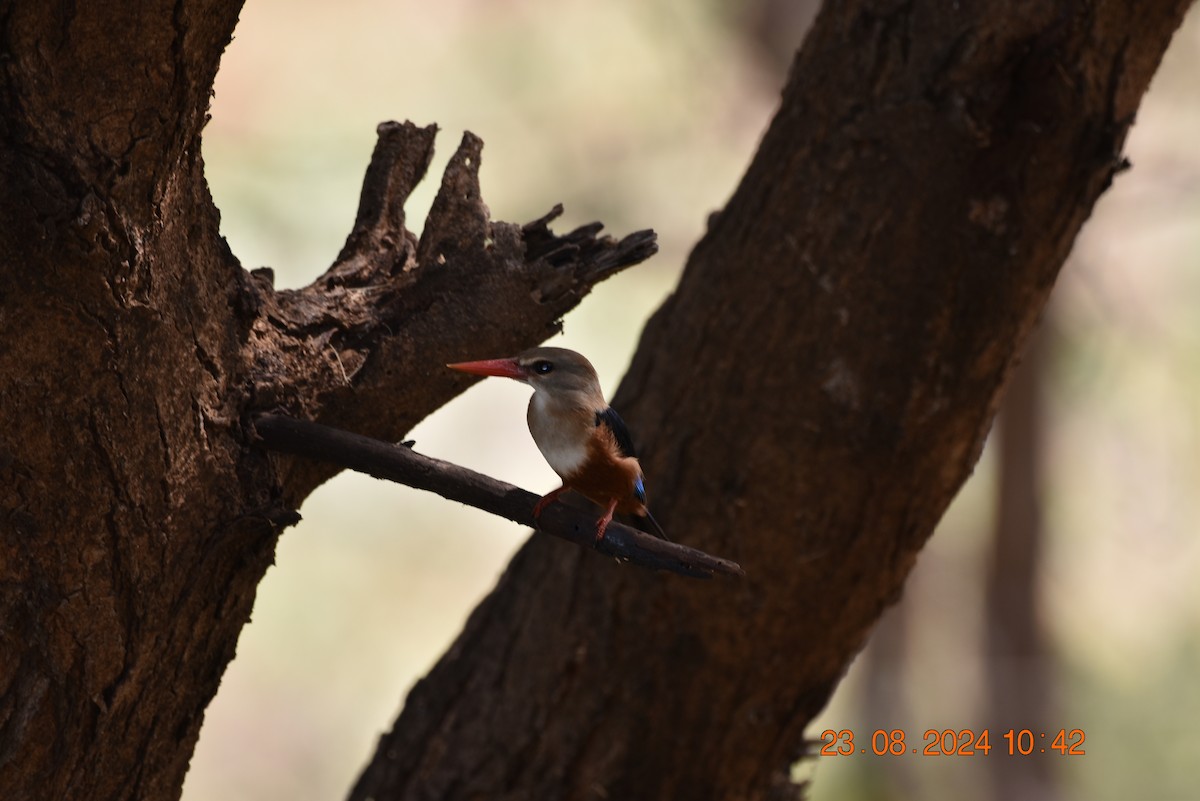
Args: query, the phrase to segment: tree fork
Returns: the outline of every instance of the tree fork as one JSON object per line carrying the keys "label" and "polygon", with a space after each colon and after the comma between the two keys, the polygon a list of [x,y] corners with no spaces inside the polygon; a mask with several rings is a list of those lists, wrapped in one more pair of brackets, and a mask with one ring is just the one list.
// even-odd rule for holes
{"label": "tree fork", "polygon": [[304,290],[275,291],[268,271],[245,272],[224,242],[204,178],[199,139],[218,61],[235,23],[240,3],[142,0],[104,8],[55,0],[0,5],[0,304],[0,621],[0,799],[172,799],[178,796],[205,710],[230,659],[279,535],[307,493],[338,468],[263,452],[242,421],[271,408],[393,440],[467,386],[442,367],[466,352],[520,350],[543,341],[595,283],[655,252],[654,232],[638,232],[619,241],[599,235],[598,224],[557,236],[548,227],[556,212],[524,226],[491,221],[477,184],[482,142],[468,133],[446,172],[441,192],[419,241],[404,226],[403,203],[427,167],[435,129],[392,123],[382,125],[353,230],[332,269]]}
{"label": "tree fork", "polygon": [[[881,610],[894,599],[925,538],[974,462],[1015,353],[1035,321],[1075,234],[1118,167],[1121,142],[1187,1],[1012,4],[854,1],[827,5],[797,60],[777,117],[739,190],[697,248],[676,294],[653,319],[616,402],[650,439],[642,450],[663,516],[705,550],[735,555],[749,575],[739,582],[683,582],[610,564],[536,538],[522,550],[442,663],[419,685],[360,781],[354,797],[785,798],[794,794],[785,770],[802,749],[804,725],[822,705]],[[329,280],[289,294],[245,273],[223,242],[204,180],[199,138],[218,60],[241,3],[193,0],[93,4],[0,2],[0,303],[0,555],[0,798],[175,799],[206,707],[229,660],[288,512],[335,468],[262,453],[240,422],[269,408],[393,441],[461,388],[440,369],[466,346],[510,353],[540,341],[623,249],[586,228],[558,240],[543,227],[492,226],[477,190],[478,147],[468,138],[447,172],[438,213],[422,238],[349,239]],[[367,231],[397,232],[395,201],[359,210]],[[405,169],[379,173],[399,188]]]}

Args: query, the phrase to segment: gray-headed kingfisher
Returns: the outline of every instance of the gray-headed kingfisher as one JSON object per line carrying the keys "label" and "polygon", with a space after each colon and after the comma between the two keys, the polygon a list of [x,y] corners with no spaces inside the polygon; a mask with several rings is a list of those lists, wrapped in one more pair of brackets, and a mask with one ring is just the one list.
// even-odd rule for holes
{"label": "gray-headed kingfisher", "polygon": [[647,508],[644,478],[630,435],[621,417],[605,401],[595,369],[583,355],[564,348],[544,347],[527,350],[514,357],[449,364],[452,369],[478,375],[507,377],[526,383],[535,390],[527,409],[527,422],[535,444],[562,481],[562,486],[541,498],[533,509],[536,520],[548,504],[567,490],[575,490],[605,510],[596,527],[596,540],[600,541],[615,512],[631,516],[645,532],[668,539]]}

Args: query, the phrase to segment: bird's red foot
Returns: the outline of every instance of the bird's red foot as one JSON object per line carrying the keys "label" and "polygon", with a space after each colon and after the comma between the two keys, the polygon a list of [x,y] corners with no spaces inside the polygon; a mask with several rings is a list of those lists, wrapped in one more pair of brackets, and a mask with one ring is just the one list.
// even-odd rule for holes
{"label": "bird's red foot", "polygon": [[607,527],[611,521],[617,505],[617,501],[613,499],[609,504],[603,517],[601,517],[596,526],[595,541],[596,544],[603,540]]}
{"label": "bird's red foot", "polygon": [[542,513],[548,505],[566,490],[565,486],[552,491],[540,499],[535,505],[533,512],[533,516],[535,520],[539,520]]}

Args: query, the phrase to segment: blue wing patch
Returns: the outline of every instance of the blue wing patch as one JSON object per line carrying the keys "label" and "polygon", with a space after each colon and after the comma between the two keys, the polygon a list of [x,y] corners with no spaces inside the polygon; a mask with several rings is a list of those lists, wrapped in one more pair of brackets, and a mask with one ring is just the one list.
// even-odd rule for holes
{"label": "blue wing patch", "polygon": [[604,425],[611,431],[622,456],[637,458],[632,438],[628,429],[620,416],[611,406],[601,411],[596,412],[595,423],[597,427]]}
{"label": "blue wing patch", "polygon": [[646,504],[646,496],[643,478],[640,474],[636,480],[634,486],[634,494],[637,500],[643,504]]}

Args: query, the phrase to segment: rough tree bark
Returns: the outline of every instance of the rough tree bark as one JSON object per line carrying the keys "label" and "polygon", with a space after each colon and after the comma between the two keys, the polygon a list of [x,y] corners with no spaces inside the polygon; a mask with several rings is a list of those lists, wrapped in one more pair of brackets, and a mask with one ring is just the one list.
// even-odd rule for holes
{"label": "rough tree bark", "polygon": [[[973,462],[1013,354],[1035,319],[1075,233],[1116,168],[1121,138],[1186,2],[1115,3],[838,3],[823,14],[796,64],[781,108],[742,186],[695,252],[678,292],[653,319],[618,402],[637,425],[665,524],[682,540],[741,560],[752,580],[695,587],[610,564],[570,546],[533,539],[439,667],[420,685],[355,792],[357,797],[720,798],[787,794],[786,765],[801,751],[803,725],[823,703],[878,612],[893,598],[928,532]],[[466,349],[506,352],[541,339],[594,282],[652,251],[652,236],[603,241],[590,228],[556,239],[542,221],[525,227],[490,222],[476,185],[480,143],[468,135],[451,164],[420,243],[403,229],[403,197],[427,167],[432,129],[383,127],[354,230],[332,270],[305,290],[275,293],[265,272],[247,276],[224,244],[204,180],[198,142],[215,70],[240,2],[140,0],[116,4],[0,2],[0,613],[0,798],[170,799],[177,796],[206,706],[231,655],[279,531],[330,468],[265,454],[250,442],[244,420],[270,408],[392,440],[467,384],[438,366]]]}
{"label": "rough tree bark", "polygon": [[352,793],[353,799],[754,799],[795,797],[787,769],[805,750],[804,727],[823,705],[882,610],[896,598],[919,550],[976,460],[1016,353],[1034,325],[1076,234],[1121,165],[1121,147],[1141,97],[1188,4],[1185,0],[1146,2],[850,2],[826,4],[795,62],[778,113],[740,187],[693,252],[678,290],[653,317],[614,404],[635,424],[660,521],[681,541],[740,561],[749,578],[733,586],[694,584],[622,569],[537,537],[524,546],[441,663],[417,686]]}
{"label": "rough tree bark", "polygon": [[598,224],[558,238],[546,226],[555,213],[525,226],[490,222],[477,182],[481,142],[468,134],[449,165],[420,242],[404,228],[403,200],[428,167],[436,129],[394,124],[382,125],[352,233],[332,269],[304,290],[274,292],[268,271],[244,272],[218,233],[218,216],[205,185],[199,138],[219,57],[232,32],[241,3],[192,0],[85,4],[0,2],[0,426],[0,799],[169,799],[178,797],[202,719],[247,619],[278,534],[306,494],[335,470],[319,463],[270,456],[253,444],[247,420],[258,411],[278,410],[392,441],[471,382],[442,367],[466,353],[513,351],[542,341],[596,281],[655,252],[652,231],[618,241],[597,237]]}

